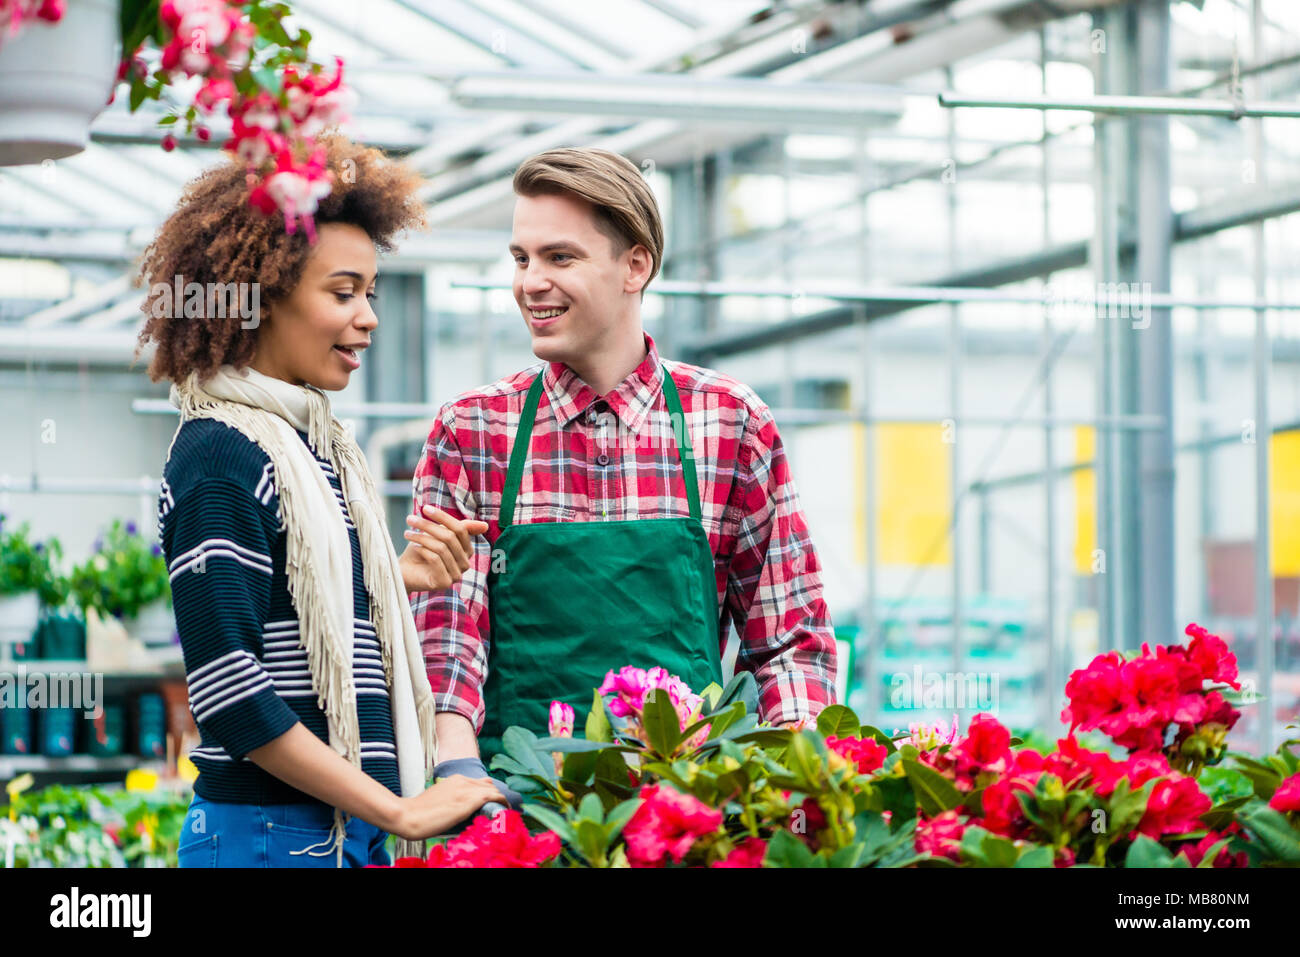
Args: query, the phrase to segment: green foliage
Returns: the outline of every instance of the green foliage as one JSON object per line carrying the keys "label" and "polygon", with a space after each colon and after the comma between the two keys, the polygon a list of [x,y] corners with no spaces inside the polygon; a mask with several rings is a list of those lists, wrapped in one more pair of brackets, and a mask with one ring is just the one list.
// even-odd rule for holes
{"label": "green foliage", "polygon": [[12,786],[21,782],[10,784],[9,804],[0,808],[0,867],[4,867],[8,855],[13,867],[176,867],[180,833],[189,804],[190,794],[167,791],[141,792],[119,788],[50,786],[33,792]]}
{"label": "green foliage", "polygon": [[4,530],[4,516],[0,514],[0,598],[35,591],[42,605],[49,607],[59,607],[67,597],[67,584],[58,574],[58,564],[62,557],[62,546],[55,537],[43,542],[31,540],[29,523],[24,523],[10,531]]}
{"label": "green foliage", "polygon": [[149,542],[137,532],[133,523],[124,524],[115,520],[96,545],[96,551],[82,564],[73,569],[70,576],[71,590],[83,611],[92,607],[101,615],[128,619],[136,617],[143,607],[160,600],[170,601],[170,591],[166,560],[157,544]]}

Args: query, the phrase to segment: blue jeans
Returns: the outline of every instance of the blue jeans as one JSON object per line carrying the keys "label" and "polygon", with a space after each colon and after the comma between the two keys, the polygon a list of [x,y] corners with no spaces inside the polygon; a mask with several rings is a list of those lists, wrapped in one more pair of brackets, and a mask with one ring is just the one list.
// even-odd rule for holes
{"label": "blue jeans", "polygon": [[[329,868],[338,866],[338,852],[330,836],[334,817],[332,807],[307,804],[237,804],[208,801],[195,793],[182,827],[178,850],[178,865],[183,868],[230,867],[272,868],[312,867]],[[343,867],[360,867],[372,864],[388,865],[392,862],[386,850],[387,832],[355,817],[348,821],[343,849]]]}

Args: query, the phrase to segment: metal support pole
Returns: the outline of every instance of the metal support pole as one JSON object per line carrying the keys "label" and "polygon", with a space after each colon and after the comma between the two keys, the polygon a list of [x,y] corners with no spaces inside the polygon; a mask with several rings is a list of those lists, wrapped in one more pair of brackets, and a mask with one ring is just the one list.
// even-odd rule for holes
{"label": "metal support pole", "polygon": [[[1146,328],[1134,328],[1138,373],[1136,412],[1164,417],[1165,429],[1133,435],[1138,448],[1139,486],[1137,518],[1140,530],[1140,573],[1141,639],[1156,642],[1176,641],[1174,581],[1175,570],[1173,391],[1173,349],[1171,315],[1168,309],[1152,308]],[[1171,283],[1174,219],[1171,204],[1171,153],[1168,116],[1152,115],[1137,118],[1138,276],[1156,292],[1169,292]],[[1143,0],[1138,6],[1138,88],[1143,93],[1166,88],[1171,81],[1171,32],[1168,0]]]}
{"label": "metal support pole", "polygon": [[[1259,726],[1258,739],[1261,755],[1273,751],[1273,734],[1274,622],[1270,511],[1270,470],[1271,432],[1269,398],[1271,351],[1265,310],[1258,310],[1255,315],[1254,386],[1255,428],[1255,513],[1256,535],[1255,564],[1256,647],[1260,701],[1258,714]],[[1255,224],[1253,232],[1254,284],[1257,295],[1266,288],[1266,262],[1265,223]],[[1252,120],[1250,131],[1257,183],[1264,187],[1264,146],[1262,120]],[[1258,59],[1263,53],[1263,29],[1261,0],[1254,0],[1252,7],[1252,56]]]}
{"label": "metal support pole", "polygon": [[[961,436],[955,424],[960,411],[961,393],[962,324],[959,305],[953,302],[949,311],[948,390],[953,429],[950,451],[950,491],[953,513],[950,527],[952,610],[953,633],[952,672],[959,675],[963,669],[964,616],[963,611],[960,501],[959,490],[962,486],[961,453]],[[957,141],[955,112],[947,116],[948,158],[954,171],[952,180],[948,182],[947,203],[948,263],[949,272],[955,272],[957,267],[957,186],[956,173]],[[945,77],[950,86],[952,81],[952,70],[949,64],[945,69]]]}
{"label": "metal support pole", "polygon": [[[1045,684],[1043,728],[1054,727],[1057,716],[1058,688],[1062,672],[1059,648],[1059,635],[1056,587],[1057,579],[1057,483],[1055,471],[1055,433],[1052,422],[1055,411],[1053,375],[1043,379],[1043,442],[1045,477],[1044,490],[1045,565],[1044,570],[1045,599],[1044,658]],[[1041,117],[1042,132],[1040,178],[1043,244],[1045,248],[1051,245],[1050,162],[1047,118],[1045,112]],[[1043,93],[1047,92],[1047,68],[1048,56],[1046,27],[1040,27],[1039,32],[1040,74]],[[1050,352],[1054,338],[1052,309],[1044,309],[1043,314],[1043,354]],[[1053,276],[1049,272],[1044,281],[1050,285]],[[981,538],[988,533],[982,528]]]}

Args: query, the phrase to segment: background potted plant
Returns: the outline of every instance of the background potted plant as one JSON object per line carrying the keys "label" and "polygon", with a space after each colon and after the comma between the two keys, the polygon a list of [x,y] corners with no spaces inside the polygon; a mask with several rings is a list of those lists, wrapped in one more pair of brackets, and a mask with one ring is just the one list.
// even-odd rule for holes
{"label": "background potted plant", "polygon": [[149,542],[140,534],[134,522],[114,521],[95,544],[93,554],[70,573],[70,587],[87,618],[88,627],[93,627],[91,611],[100,619],[110,616],[120,620],[130,628],[136,637],[149,644],[170,642],[174,632],[169,582],[165,558],[156,542]]}
{"label": "background potted plant", "polygon": [[58,607],[66,596],[66,585],[56,573],[55,564],[63,552],[56,538],[46,542],[32,541],[27,522],[6,532],[4,515],[0,515],[0,637],[13,642],[27,642],[37,627],[42,607]]}

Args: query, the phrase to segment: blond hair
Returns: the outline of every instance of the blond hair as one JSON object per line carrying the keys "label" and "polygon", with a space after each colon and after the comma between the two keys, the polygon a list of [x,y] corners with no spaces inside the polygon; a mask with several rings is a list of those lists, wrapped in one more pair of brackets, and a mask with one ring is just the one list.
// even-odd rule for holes
{"label": "blond hair", "polygon": [[594,205],[597,229],[614,243],[616,256],[637,244],[644,246],[652,257],[651,271],[641,290],[641,296],[662,265],[664,242],[663,224],[656,198],[638,168],[622,155],[594,147],[564,147],[548,150],[528,158],[517,168],[513,181],[514,193],[524,196],[570,194]]}

